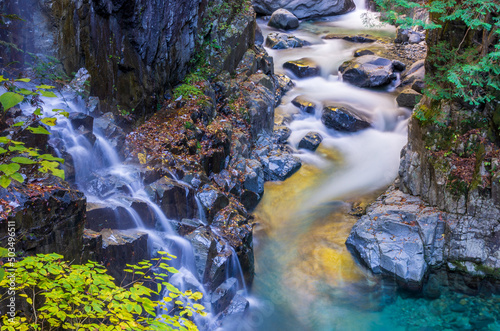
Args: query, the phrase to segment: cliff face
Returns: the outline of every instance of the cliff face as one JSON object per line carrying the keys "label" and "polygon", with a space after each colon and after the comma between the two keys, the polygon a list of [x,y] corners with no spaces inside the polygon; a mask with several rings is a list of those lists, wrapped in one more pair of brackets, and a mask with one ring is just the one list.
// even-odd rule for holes
{"label": "cliff face", "polygon": [[[441,22],[438,15],[433,13],[430,18],[433,22],[442,24],[442,28],[427,31],[428,54],[425,64],[427,92],[414,110],[408,126],[408,145],[402,150],[399,176],[395,185],[377,200],[352,230],[347,245],[372,271],[393,276],[405,287],[432,292],[429,286],[448,287],[471,293],[498,291],[500,275],[500,181],[500,162],[498,113],[500,109],[498,96],[489,101],[472,105],[457,94],[458,87],[446,80],[452,60],[457,65],[466,65],[495,50],[493,40],[483,31],[471,31],[461,20]],[[480,96],[486,93],[496,94],[493,88],[470,85],[469,95]],[[476,54],[467,61],[463,59],[467,54]],[[393,252],[402,252],[394,257]]]}
{"label": "cliff face", "polygon": [[[25,22],[13,22],[8,33],[4,31],[4,37],[25,51],[38,54],[43,58],[47,55],[60,59],[67,73],[75,72],[82,67],[86,68],[91,76],[90,94],[100,98],[102,112],[122,110],[140,116],[154,112],[163,101],[165,91],[179,82],[193,66],[195,55],[204,51],[216,60],[215,67],[233,71],[247,49],[253,44],[254,10],[244,2],[239,6],[229,6],[222,1],[194,0],[181,1],[167,0],[28,0],[21,4],[17,1],[0,1],[2,13],[13,13],[19,15]],[[0,50],[4,63],[12,61],[30,62],[33,57],[25,53],[9,51],[4,45]],[[221,44],[227,46],[224,53],[217,51]],[[226,29],[215,29],[219,25],[223,25]]]}

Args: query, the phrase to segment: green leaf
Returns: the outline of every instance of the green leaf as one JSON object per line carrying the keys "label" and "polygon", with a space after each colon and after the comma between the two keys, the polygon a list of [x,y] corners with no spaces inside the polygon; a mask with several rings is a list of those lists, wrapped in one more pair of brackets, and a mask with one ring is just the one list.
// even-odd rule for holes
{"label": "green leaf", "polygon": [[36,88],[43,89],[51,89],[55,87],[56,86],[52,86],[43,84],[42,85],[36,86]]}
{"label": "green leaf", "polygon": [[56,157],[50,154],[43,154],[39,156],[39,158],[44,160],[51,161],[56,161],[62,163],[64,163],[64,159]]}
{"label": "green leaf", "polygon": [[19,183],[23,183],[24,181],[24,177],[19,173],[17,172],[13,174],[10,177],[10,178],[15,180],[19,182]]}
{"label": "green leaf", "polygon": [[18,127],[24,125],[25,122],[24,121],[20,121],[11,126],[14,127]]}
{"label": "green leaf", "polygon": [[33,127],[29,126],[27,129],[31,131],[34,134],[50,134],[48,135],[52,134],[43,127],[44,126]]}
{"label": "green leaf", "polygon": [[5,276],[5,272],[3,268],[0,266],[0,282],[2,281]]}
{"label": "green leaf", "polygon": [[6,176],[9,176],[15,173],[20,169],[20,165],[16,163],[11,163],[9,164],[1,164],[0,167],[0,171],[4,172]]}
{"label": "green leaf", "polygon": [[41,90],[40,93],[42,96],[47,97],[57,97],[55,93],[54,92]]}
{"label": "green leaf", "polygon": [[0,186],[4,187],[2,188],[7,188],[10,184],[11,183],[11,179],[9,177],[5,176],[1,176],[0,179]]}
{"label": "green leaf", "polygon": [[3,148],[0,147],[0,154],[3,154],[7,152],[7,150]]}
{"label": "green leaf", "polygon": [[0,258],[7,257],[8,255],[8,249],[1,247],[0,248]]}
{"label": "green leaf", "polygon": [[12,92],[6,92],[0,96],[0,102],[2,105],[5,111],[15,106],[24,100],[24,98],[22,95]]}
{"label": "green leaf", "polygon": [[36,93],[27,89],[23,88],[20,88],[18,92],[24,95],[32,95],[36,94]]}
{"label": "green leaf", "polygon": [[33,164],[37,163],[37,162],[31,159],[24,157],[13,157],[11,161],[21,164]]}
{"label": "green leaf", "polygon": [[48,117],[44,118],[43,117],[40,121],[45,124],[49,126],[55,126],[56,124],[56,118]]}
{"label": "green leaf", "polygon": [[37,108],[34,112],[33,114],[37,115],[38,116],[42,116],[41,108]]}
{"label": "green leaf", "polygon": [[15,79],[15,81],[25,82],[29,82],[32,80],[28,78],[21,78],[19,79]]}

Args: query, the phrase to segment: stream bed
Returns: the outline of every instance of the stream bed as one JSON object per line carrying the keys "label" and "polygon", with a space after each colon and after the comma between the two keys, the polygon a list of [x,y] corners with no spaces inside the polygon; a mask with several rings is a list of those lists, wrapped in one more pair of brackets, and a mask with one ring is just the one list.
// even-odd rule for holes
{"label": "stream bed", "polygon": [[[359,10],[346,15],[302,22],[297,30],[287,32],[312,44],[304,47],[279,50],[265,48],[274,59],[275,72],[287,74],[294,80],[295,87],[285,95],[281,104],[276,110],[276,116],[293,116],[293,121],[287,125],[292,131],[288,143],[303,162],[301,169],[285,182],[266,182],[264,196],[254,214],[257,223],[254,236],[256,272],[250,298],[250,312],[243,317],[224,322],[225,330],[486,330],[500,330],[499,322],[478,324],[477,320],[489,320],[500,312],[500,299],[496,297],[473,297],[458,293],[449,293],[433,300],[399,292],[393,281],[372,274],[358,265],[344,245],[350,230],[357,220],[352,211],[375,199],[397,176],[401,150],[407,141],[407,121],[411,113],[409,109],[397,107],[393,85],[383,89],[363,89],[342,82],[336,70],[343,62],[352,58],[354,51],[361,48],[385,45],[354,43],[339,39],[325,40],[320,38],[329,33],[356,35],[369,34],[373,36],[394,38],[395,28],[390,26],[366,27],[364,21],[369,13]],[[326,127],[321,121],[322,104],[336,102],[351,105],[372,119],[372,127],[355,133],[342,133]],[[321,76],[297,80],[290,72],[283,70],[283,62],[309,57],[321,66]],[[298,148],[299,141],[310,131],[318,133],[324,138],[316,152]],[[303,96],[317,104],[312,114],[302,112],[290,102],[297,96]],[[265,38],[269,33],[281,31],[268,27],[265,19],[257,20]]]}

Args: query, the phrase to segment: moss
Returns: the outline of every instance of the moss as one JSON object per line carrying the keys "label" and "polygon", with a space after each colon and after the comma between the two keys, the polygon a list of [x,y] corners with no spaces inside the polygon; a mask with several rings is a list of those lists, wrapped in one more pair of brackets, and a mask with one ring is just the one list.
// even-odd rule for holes
{"label": "moss", "polygon": [[500,268],[494,268],[481,264],[476,264],[475,269],[476,271],[481,272],[485,274],[493,277],[498,279],[499,277],[500,279]]}

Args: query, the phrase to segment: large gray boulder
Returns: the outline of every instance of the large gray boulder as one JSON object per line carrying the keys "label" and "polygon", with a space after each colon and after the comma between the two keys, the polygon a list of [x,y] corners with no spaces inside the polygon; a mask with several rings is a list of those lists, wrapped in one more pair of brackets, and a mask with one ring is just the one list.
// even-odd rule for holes
{"label": "large gray boulder", "polygon": [[304,40],[298,38],[292,35],[284,33],[270,33],[266,38],[265,46],[274,49],[280,49],[297,48],[305,46],[311,44]]}
{"label": "large gray boulder", "polygon": [[445,267],[449,270],[455,270],[464,275],[481,278],[492,277],[499,280],[500,256],[498,249],[500,242],[500,225],[496,219],[481,219],[443,212],[434,207],[430,207],[419,198],[391,188],[367,209],[367,214],[360,219],[352,229],[346,243],[349,250],[360,259],[362,263],[375,273],[379,273],[395,277],[402,285],[411,289],[420,289],[428,271],[433,268]]}
{"label": "large gray boulder", "polygon": [[289,30],[290,29],[296,29],[299,25],[298,18],[289,11],[285,9],[277,9],[272,15],[268,23],[269,26],[279,29]]}
{"label": "large gray boulder", "polygon": [[372,55],[365,55],[343,63],[339,68],[339,72],[342,76],[342,80],[358,87],[377,87],[389,84],[396,77],[393,71],[395,69],[392,61],[388,59]]}
{"label": "large gray boulder", "polygon": [[289,10],[300,19],[325,16],[337,15],[344,14],[355,9],[355,5],[353,0],[290,0],[253,0],[253,3],[255,11],[260,14],[269,15],[279,8],[283,8]]}
{"label": "large gray boulder", "polygon": [[306,78],[310,77],[319,76],[321,72],[320,66],[310,58],[302,58],[298,60],[287,61],[283,64],[283,68],[291,71],[296,77],[301,78]]}
{"label": "large gray boulder", "polygon": [[367,118],[358,114],[359,112],[352,108],[345,105],[331,104],[324,107],[321,119],[323,124],[327,127],[338,131],[351,132],[355,132],[370,127],[371,124]]}

